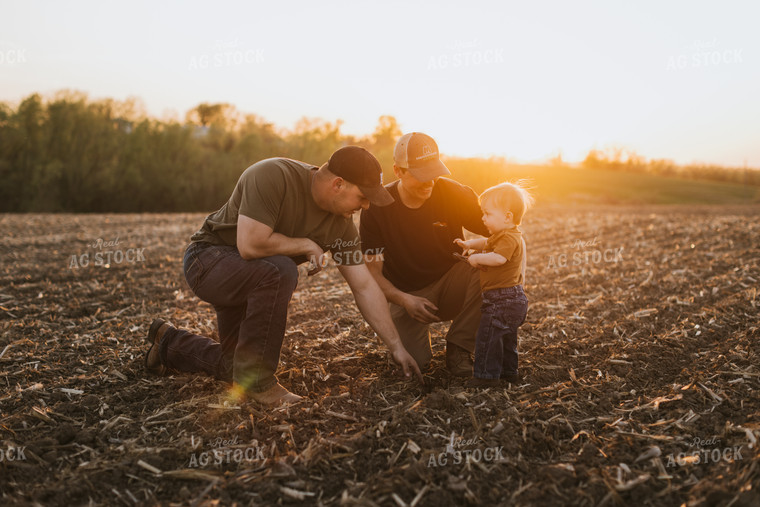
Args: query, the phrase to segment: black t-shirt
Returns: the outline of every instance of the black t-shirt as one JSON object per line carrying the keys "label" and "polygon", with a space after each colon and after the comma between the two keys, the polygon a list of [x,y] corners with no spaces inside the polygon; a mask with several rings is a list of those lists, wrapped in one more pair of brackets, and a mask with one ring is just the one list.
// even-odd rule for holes
{"label": "black t-shirt", "polygon": [[412,209],[403,205],[398,192],[398,180],[385,186],[396,201],[385,207],[372,206],[361,213],[360,234],[363,249],[370,254],[381,254],[384,260],[383,275],[400,290],[407,292],[418,290],[435,282],[449,270],[458,261],[453,257],[452,252],[461,253],[461,248],[453,243],[454,239],[463,237],[462,227],[487,237],[488,231],[481,221],[482,214],[477,197],[472,189],[447,178],[440,178],[436,183],[430,197],[420,208]]}

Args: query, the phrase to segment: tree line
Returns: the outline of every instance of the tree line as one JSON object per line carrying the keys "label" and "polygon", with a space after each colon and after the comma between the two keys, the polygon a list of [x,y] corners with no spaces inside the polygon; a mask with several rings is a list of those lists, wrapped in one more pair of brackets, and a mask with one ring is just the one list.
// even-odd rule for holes
{"label": "tree line", "polygon": [[369,149],[389,172],[384,178],[392,178],[392,151],[401,131],[394,117],[382,115],[373,134],[359,138],[340,133],[341,123],[304,118],[290,131],[282,131],[256,115],[240,113],[230,104],[201,104],[189,111],[184,120],[158,120],[147,116],[138,100],[90,100],[83,93],[64,91],[47,100],[34,93],[15,106],[0,102],[0,212],[143,212],[206,211],[217,209],[226,201],[241,172],[256,161],[275,156],[284,156],[320,165],[338,148],[347,144],[357,144]]}
{"label": "tree line", "polygon": [[[318,165],[326,161],[334,150],[346,144],[357,144],[370,150],[381,162],[386,182],[393,180],[392,157],[395,142],[402,133],[394,116],[381,116],[373,133],[360,138],[341,133],[341,123],[304,118],[290,130],[282,130],[257,115],[241,113],[231,104],[200,104],[188,112],[183,120],[150,118],[138,100],[91,100],[83,93],[62,91],[47,99],[33,93],[15,106],[0,102],[0,212],[146,212],[207,211],[218,209],[227,199],[241,172],[252,163],[269,157],[284,156]],[[587,168],[644,171],[759,185],[758,171],[733,171],[720,168],[680,168],[671,163],[629,157],[625,160],[592,151],[582,165]],[[479,192],[490,182],[499,182],[516,168],[502,159],[450,159],[455,178]]]}
{"label": "tree line", "polygon": [[583,168],[645,173],[663,176],[700,180],[706,180],[747,185],[760,186],[760,170],[752,168],[731,168],[710,164],[698,164],[678,165],[671,160],[665,159],[654,159],[648,160],[634,152],[619,148],[612,148],[604,150],[591,150],[581,164]]}

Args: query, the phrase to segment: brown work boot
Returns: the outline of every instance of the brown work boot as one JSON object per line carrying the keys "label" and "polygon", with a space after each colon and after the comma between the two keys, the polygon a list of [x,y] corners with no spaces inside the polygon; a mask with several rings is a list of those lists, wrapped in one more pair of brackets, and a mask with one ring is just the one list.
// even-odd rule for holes
{"label": "brown work boot", "polygon": [[479,388],[500,387],[500,379],[490,379],[476,378],[474,377],[466,383],[466,387],[471,388]]}
{"label": "brown work boot", "polygon": [[296,403],[304,398],[291,392],[278,383],[276,383],[273,387],[261,392],[255,392],[249,391],[246,393],[247,397],[264,405],[270,406],[285,405]]}
{"label": "brown work boot", "polygon": [[471,377],[473,372],[473,361],[469,352],[466,350],[450,342],[447,342],[446,351],[446,365],[447,369],[452,376],[461,377]]}
{"label": "brown work boot", "polygon": [[167,330],[174,327],[170,323],[160,319],[155,319],[151,325],[146,340],[151,343],[151,347],[146,354],[145,359],[145,364],[146,370],[150,373],[158,375],[165,375],[166,371],[166,367],[162,363],[159,353],[160,344]]}

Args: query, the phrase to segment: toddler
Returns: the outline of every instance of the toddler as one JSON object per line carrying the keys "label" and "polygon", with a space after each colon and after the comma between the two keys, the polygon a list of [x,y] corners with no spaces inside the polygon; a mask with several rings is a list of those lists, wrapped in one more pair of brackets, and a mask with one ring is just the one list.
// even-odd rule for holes
{"label": "toddler", "polygon": [[473,266],[481,270],[480,279],[482,294],[481,319],[476,339],[473,377],[468,383],[468,387],[487,387],[498,386],[500,377],[515,383],[519,378],[518,366],[517,335],[518,327],[524,322],[527,312],[528,300],[524,292],[526,261],[526,246],[521,232],[518,228],[526,211],[533,203],[533,198],[521,182],[500,184],[486,190],[478,199],[483,213],[482,221],[492,235],[488,238],[478,238],[465,241],[458,239],[454,242],[466,251],[472,249],[483,252],[470,254],[466,260]]}

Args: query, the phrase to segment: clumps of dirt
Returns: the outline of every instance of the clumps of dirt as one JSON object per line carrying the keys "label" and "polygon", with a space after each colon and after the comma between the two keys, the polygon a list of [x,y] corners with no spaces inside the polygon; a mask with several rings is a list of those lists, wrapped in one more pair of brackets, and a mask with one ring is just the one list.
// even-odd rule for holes
{"label": "clumps of dirt", "polygon": [[[160,317],[198,332],[216,336],[214,309],[194,297],[180,273],[184,244],[203,219],[202,215],[5,215],[0,222],[7,233],[0,242],[0,340],[0,504],[182,504],[461,505],[467,503],[531,505],[756,505],[758,499],[760,418],[757,317],[760,270],[758,208],[598,207],[593,208],[537,207],[523,226],[529,249],[528,294],[531,308],[520,335],[522,381],[486,390],[465,390],[463,379],[449,378],[443,366],[445,325],[433,326],[434,355],[424,386],[402,379],[355,307],[353,297],[333,266],[300,282],[292,302],[278,376],[283,385],[307,399],[296,406],[268,409],[229,397],[227,384],[199,375],[146,376],[143,366],[144,337],[153,318]],[[120,249],[143,249],[144,262],[81,266],[84,258],[94,259],[96,239],[118,239]]]}

